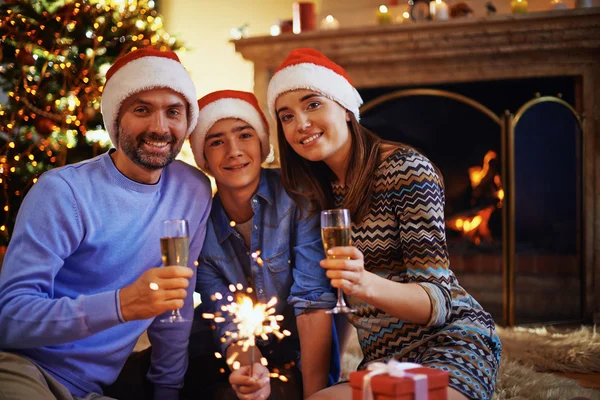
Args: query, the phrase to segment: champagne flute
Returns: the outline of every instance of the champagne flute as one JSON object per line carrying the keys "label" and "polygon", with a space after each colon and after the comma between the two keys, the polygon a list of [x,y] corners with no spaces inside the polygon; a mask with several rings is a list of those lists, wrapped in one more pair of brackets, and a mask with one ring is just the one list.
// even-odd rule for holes
{"label": "champagne flute", "polygon": [[[321,229],[322,239],[327,259],[332,259],[336,258],[326,253],[328,250],[334,247],[341,246],[351,246],[352,242],[351,237],[351,219],[349,209],[333,209],[331,210],[325,210],[321,211]],[[330,314],[351,313],[355,311],[346,305],[343,295],[343,289],[338,287],[338,293],[336,306],[332,309],[326,312]]]}
{"label": "champagne flute", "polygon": [[[163,266],[188,266],[189,250],[189,239],[188,222],[185,220],[175,219],[173,220],[166,220],[162,222],[162,232],[160,242],[162,257]],[[159,321],[164,323],[183,322],[187,321],[180,313],[179,308],[172,311],[170,316]]]}

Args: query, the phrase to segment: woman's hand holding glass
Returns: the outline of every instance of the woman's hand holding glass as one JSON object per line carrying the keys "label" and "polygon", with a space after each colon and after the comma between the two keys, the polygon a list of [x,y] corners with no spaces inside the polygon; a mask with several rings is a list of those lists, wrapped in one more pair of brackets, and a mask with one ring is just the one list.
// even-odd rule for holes
{"label": "woman's hand holding glass", "polygon": [[342,289],[346,294],[364,299],[368,299],[372,293],[372,283],[375,275],[365,270],[364,265],[364,257],[362,252],[354,246],[339,246],[327,250],[327,258],[321,261],[320,265],[327,270],[327,275],[330,280],[333,287]]}

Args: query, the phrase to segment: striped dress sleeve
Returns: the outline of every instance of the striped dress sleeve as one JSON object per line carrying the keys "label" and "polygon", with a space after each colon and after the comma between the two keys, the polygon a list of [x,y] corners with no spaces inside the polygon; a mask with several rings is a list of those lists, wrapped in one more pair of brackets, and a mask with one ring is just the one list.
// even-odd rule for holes
{"label": "striped dress sleeve", "polygon": [[450,289],[455,279],[449,268],[449,260],[446,242],[444,216],[444,195],[440,178],[429,160],[415,151],[402,152],[399,157],[393,157],[387,172],[390,177],[389,195],[399,224],[400,248],[401,256],[406,269],[406,282],[416,282],[427,292],[432,304],[432,311],[427,326],[436,327],[443,326],[451,314],[452,297]]}

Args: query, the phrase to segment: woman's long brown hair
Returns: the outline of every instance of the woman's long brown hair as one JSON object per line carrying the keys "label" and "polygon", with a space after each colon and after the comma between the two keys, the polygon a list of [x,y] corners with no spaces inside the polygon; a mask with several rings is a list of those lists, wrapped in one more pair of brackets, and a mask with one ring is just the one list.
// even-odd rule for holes
{"label": "woman's long brown hair", "polygon": [[[368,213],[375,182],[373,178],[380,161],[381,145],[386,142],[376,135],[358,123],[353,113],[347,112],[350,117],[349,128],[352,141],[349,157],[350,157],[345,179],[348,191],[341,206],[350,210],[353,221],[358,222]],[[281,123],[277,117],[277,128],[278,142],[280,151],[281,175],[283,185],[293,199],[299,204],[305,204],[307,200],[311,205],[310,210],[311,214],[318,209],[329,209],[335,207],[331,186],[331,182],[337,178],[323,161],[314,162],[307,160],[296,153],[286,140]],[[402,147],[398,142],[393,144]]]}

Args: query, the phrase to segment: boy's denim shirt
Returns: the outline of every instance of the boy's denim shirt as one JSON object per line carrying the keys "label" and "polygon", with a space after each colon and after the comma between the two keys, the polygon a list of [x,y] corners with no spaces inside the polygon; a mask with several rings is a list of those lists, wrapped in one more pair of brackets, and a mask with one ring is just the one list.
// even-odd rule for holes
{"label": "boy's denim shirt", "polygon": [[[244,271],[250,271],[257,300],[265,304],[273,297],[277,297],[276,314],[284,315],[283,325],[297,338],[297,331],[294,317],[313,310],[334,308],[336,297],[324,270],[318,263],[325,258],[320,232],[320,225],[318,212],[309,218],[305,209],[300,220],[300,210],[281,185],[279,170],[262,168],[258,190],[251,200],[254,213],[252,220],[251,249],[246,246],[242,237],[230,223],[217,193],[214,199],[210,217],[208,221],[206,238],[199,260],[196,289],[202,296],[202,312],[215,312],[230,301],[226,299],[232,294],[228,285],[241,283],[245,288],[249,285]],[[228,318],[226,322],[215,324],[218,338],[226,338],[225,331],[237,332],[235,324]],[[220,345],[223,355],[231,341],[227,340]],[[209,299],[217,292],[223,296],[221,301]],[[255,258],[251,257],[252,253],[259,255]]]}

